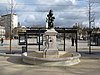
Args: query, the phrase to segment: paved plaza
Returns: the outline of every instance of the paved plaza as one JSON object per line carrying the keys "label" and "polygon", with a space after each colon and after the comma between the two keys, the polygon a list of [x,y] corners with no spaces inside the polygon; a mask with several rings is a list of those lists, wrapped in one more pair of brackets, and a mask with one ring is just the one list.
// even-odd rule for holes
{"label": "paved plaza", "polygon": [[17,57],[8,57],[0,56],[0,75],[42,75],[40,74],[45,75],[100,75],[100,59],[81,59],[81,62],[77,65],[66,67],[67,66],[61,67],[63,66],[52,67],[46,66],[34,65],[30,65],[26,64],[21,61],[21,58]]}
{"label": "paved plaza", "polygon": [[[78,42],[78,50],[80,54],[81,52],[82,57],[80,58],[81,62],[79,64],[72,66],[58,66],[54,67],[38,65],[33,65],[25,64],[23,61],[22,63],[22,58],[19,56],[0,56],[0,75],[42,75],[40,74],[45,75],[100,75],[100,48],[98,47],[92,47],[92,50],[93,54],[88,54],[88,48],[87,41],[81,41],[83,40],[79,41]],[[21,46],[18,46],[18,41],[15,40],[11,42],[13,43],[12,46],[12,50],[15,51],[21,51]],[[0,46],[0,51],[3,52],[9,51],[9,40],[7,44],[7,40],[5,41],[3,46]],[[67,47],[65,48],[68,49],[69,49],[69,51],[73,49],[75,49],[75,47],[71,47],[71,43],[70,40],[66,40]],[[34,48],[38,48],[39,47],[32,46],[30,46],[29,50],[32,50],[32,47]],[[63,43],[62,40],[61,42]]]}

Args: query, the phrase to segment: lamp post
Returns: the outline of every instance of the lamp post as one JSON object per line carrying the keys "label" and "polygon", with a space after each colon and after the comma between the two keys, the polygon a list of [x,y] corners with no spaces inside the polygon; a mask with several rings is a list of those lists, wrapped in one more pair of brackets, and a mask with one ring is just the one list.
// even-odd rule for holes
{"label": "lamp post", "polygon": [[91,4],[90,0],[89,1],[89,54],[91,54]]}
{"label": "lamp post", "polygon": [[13,0],[11,0],[11,8],[10,21],[10,53],[12,53],[12,47],[11,49],[12,44],[11,46],[12,40],[12,22],[13,10]]}

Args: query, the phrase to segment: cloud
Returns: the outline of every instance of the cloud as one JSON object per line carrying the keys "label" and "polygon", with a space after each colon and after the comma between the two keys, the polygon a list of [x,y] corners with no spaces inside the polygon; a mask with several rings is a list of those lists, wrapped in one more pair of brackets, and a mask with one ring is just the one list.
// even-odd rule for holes
{"label": "cloud", "polygon": [[99,3],[100,3],[100,0],[90,0],[90,2]]}
{"label": "cloud", "polygon": [[72,3],[76,5],[77,4],[76,0],[70,0]]}
{"label": "cloud", "polygon": [[[43,25],[43,27],[46,23],[45,20],[49,10],[52,9],[55,17],[56,17],[55,21],[53,22],[55,22],[55,26],[69,26],[67,27],[71,26],[77,22],[81,22],[86,24],[86,22],[88,27],[88,2],[85,0],[13,0],[15,1],[14,3],[14,7],[13,12],[17,14],[20,22],[21,22],[22,25],[27,25],[25,26],[30,25]],[[4,14],[10,13],[10,4],[9,4],[11,0],[0,0],[0,10],[1,15]],[[93,8],[92,12],[96,12],[95,14],[96,18],[96,22],[98,22],[98,23],[95,24],[99,24],[99,22],[97,21],[100,21],[99,18],[100,20],[99,16],[100,16],[99,12],[100,12],[99,10],[100,8],[99,4],[100,0],[92,0],[90,1],[95,1],[97,3],[98,1],[98,4],[93,4],[96,5],[91,8]],[[8,13],[7,11],[8,9]],[[6,4],[3,4],[4,3]]]}
{"label": "cloud", "polygon": [[6,3],[10,0],[0,0],[0,3]]}

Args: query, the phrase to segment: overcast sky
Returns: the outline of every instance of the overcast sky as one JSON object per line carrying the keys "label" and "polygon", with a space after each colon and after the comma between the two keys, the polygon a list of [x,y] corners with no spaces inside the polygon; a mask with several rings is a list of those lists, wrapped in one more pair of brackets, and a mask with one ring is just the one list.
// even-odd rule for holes
{"label": "overcast sky", "polygon": [[[70,27],[74,25],[75,23],[79,23],[88,26],[88,0],[13,0],[13,4],[14,8],[13,9],[13,13],[16,13],[18,15],[18,19],[22,26],[23,25],[28,26],[39,25],[43,25],[43,27],[46,23],[46,15],[47,15],[49,10],[52,9],[55,17],[55,22],[54,20],[55,26]],[[95,16],[95,25],[96,27],[99,26],[100,22],[100,0],[91,0],[91,2],[95,2],[91,4],[92,10],[91,10],[93,15],[95,12],[94,18]],[[4,15],[10,13],[11,1],[12,0],[0,0],[0,15]]]}

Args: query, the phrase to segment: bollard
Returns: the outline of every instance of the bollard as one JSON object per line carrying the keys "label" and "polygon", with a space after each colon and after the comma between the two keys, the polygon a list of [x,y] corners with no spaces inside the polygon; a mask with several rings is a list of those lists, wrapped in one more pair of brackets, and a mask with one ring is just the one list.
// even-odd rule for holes
{"label": "bollard", "polygon": [[27,52],[26,47],[24,46],[22,46],[22,53]]}

